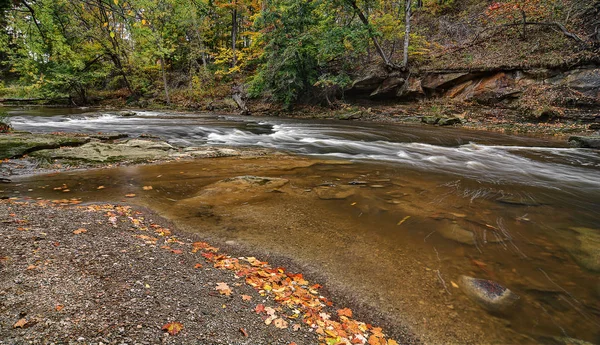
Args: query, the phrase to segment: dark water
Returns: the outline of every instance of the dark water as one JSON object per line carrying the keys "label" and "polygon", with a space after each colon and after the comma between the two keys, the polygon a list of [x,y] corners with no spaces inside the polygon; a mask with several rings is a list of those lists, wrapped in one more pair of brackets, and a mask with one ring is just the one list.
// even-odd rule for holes
{"label": "dark water", "polygon": [[[12,125],[19,130],[53,132],[58,131],[148,133],[162,137],[177,146],[229,145],[270,147],[301,154],[308,158],[221,159],[41,176],[22,181],[22,185],[5,188],[4,193],[19,191],[21,195],[52,198],[77,197],[90,201],[121,200],[126,193],[137,193],[133,201],[153,208],[185,229],[290,256],[323,272],[331,281],[402,321],[430,343],[570,343],[564,338],[577,338],[593,343],[600,343],[600,155],[597,151],[568,148],[562,143],[536,139],[432,127],[247,118],[179,113],[144,112],[134,118],[105,113],[52,113],[42,116],[13,111]],[[249,194],[233,203],[226,194],[207,200],[190,199],[202,188],[223,178],[248,174],[287,178],[290,182],[278,193]],[[493,279],[521,296],[516,309],[504,315],[491,315],[465,296],[457,286],[461,275]],[[345,200],[324,200],[318,196],[323,189],[352,191]],[[68,195],[52,188],[66,183],[71,191]],[[141,187],[152,184],[154,190],[144,192]]]}

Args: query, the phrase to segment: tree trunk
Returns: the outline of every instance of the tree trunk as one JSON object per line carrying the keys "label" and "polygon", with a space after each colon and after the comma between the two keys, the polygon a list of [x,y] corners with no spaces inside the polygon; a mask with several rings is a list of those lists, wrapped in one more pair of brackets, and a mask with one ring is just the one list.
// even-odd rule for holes
{"label": "tree trunk", "polygon": [[367,18],[362,11],[358,6],[355,0],[346,0],[347,3],[350,4],[363,23],[367,28],[371,39],[374,45],[377,52],[383,60],[386,66],[390,67],[394,67],[385,53],[381,47],[373,31]]}
{"label": "tree trunk", "polygon": [[232,11],[232,29],[231,33],[232,41],[232,56],[233,54],[232,63],[232,67],[236,67],[235,66],[237,62],[236,51],[236,46],[237,26],[237,6],[236,8],[234,3],[234,7]]}
{"label": "tree trunk", "polygon": [[410,41],[411,24],[412,8],[412,0],[406,0],[405,15],[405,35],[404,40],[403,63],[402,67],[406,68],[408,64],[408,53]]}
{"label": "tree trunk", "polygon": [[198,26],[196,9],[194,8],[193,12],[192,13],[192,24],[193,24],[198,41],[199,48],[201,52],[201,56],[203,64],[204,71],[207,72],[207,66],[206,51],[204,43]]}
{"label": "tree trunk", "polygon": [[164,88],[166,99],[167,104],[170,106],[171,104],[169,95],[167,82],[166,73],[164,65],[164,59],[162,56],[160,59],[160,63],[162,72],[162,76],[163,80]]}

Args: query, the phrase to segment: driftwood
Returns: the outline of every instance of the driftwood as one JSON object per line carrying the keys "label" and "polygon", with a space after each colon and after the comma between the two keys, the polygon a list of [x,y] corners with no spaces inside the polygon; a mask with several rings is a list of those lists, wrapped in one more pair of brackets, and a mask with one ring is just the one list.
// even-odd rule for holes
{"label": "driftwood", "polygon": [[240,109],[242,115],[250,115],[250,111],[246,104],[245,99],[245,90],[240,86],[234,86],[232,89],[232,97]]}

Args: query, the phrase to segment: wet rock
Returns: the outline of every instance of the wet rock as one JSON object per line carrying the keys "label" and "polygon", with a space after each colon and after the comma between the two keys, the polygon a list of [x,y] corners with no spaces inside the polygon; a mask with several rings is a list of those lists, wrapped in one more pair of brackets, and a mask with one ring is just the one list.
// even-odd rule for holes
{"label": "wet rock", "polygon": [[126,110],[118,113],[119,116],[128,117],[136,116],[138,114],[134,111],[128,110]]}
{"label": "wet rock", "polygon": [[460,124],[462,123],[461,119],[457,117],[448,117],[450,118],[442,117],[444,118],[440,118],[437,123],[440,126],[449,126],[453,125]]}
{"label": "wet rock", "polygon": [[318,187],[314,189],[318,197],[323,200],[338,200],[345,199],[355,194],[354,188],[345,186],[339,186],[337,187]]}
{"label": "wet rock", "polygon": [[571,136],[568,140],[569,144],[571,144],[571,146],[583,148],[589,148],[600,149],[600,136]]}
{"label": "wet rock", "polygon": [[461,243],[471,245],[476,245],[476,238],[474,233],[461,227],[461,226],[455,223],[444,222],[441,226],[437,227],[436,230],[441,236],[447,239],[455,241]]}
{"label": "wet rock", "polygon": [[136,139],[132,139],[124,142],[110,144],[106,143],[94,142],[88,143],[78,147],[68,148],[62,148],[54,150],[43,150],[35,152],[32,156],[42,158],[76,160],[80,160],[90,162],[105,162],[136,161],[153,160],[167,158],[169,154],[175,151],[173,147],[167,143],[147,140]]}
{"label": "wet rock", "polygon": [[66,135],[20,133],[0,134],[0,160],[9,158],[18,157],[40,150],[56,148],[64,146],[75,146],[82,145],[90,141],[90,137],[84,136]]}
{"label": "wet rock", "polygon": [[96,134],[90,135],[91,138],[105,141],[121,139],[129,137],[128,136],[128,134],[122,133],[104,133],[100,134]]}
{"label": "wet rock", "polygon": [[459,284],[463,292],[471,299],[487,310],[494,313],[504,313],[508,311],[513,307],[520,297],[507,288],[494,281],[482,279],[478,279],[464,275],[460,277]]}

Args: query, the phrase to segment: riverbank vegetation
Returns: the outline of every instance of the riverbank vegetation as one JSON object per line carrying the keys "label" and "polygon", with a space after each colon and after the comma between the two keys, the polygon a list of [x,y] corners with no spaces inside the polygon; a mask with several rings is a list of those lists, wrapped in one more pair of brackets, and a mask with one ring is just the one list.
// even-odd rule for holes
{"label": "riverbank vegetation", "polygon": [[378,70],[410,90],[410,76],[441,70],[511,70],[529,68],[570,68],[598,64],[598,45],[600,41],[600,0],[505,0],[501,1],[449,0],[230,0],[87,0],[83,1],[61,0],[1,0],[0,5],[2,28],[0,35],[0,98],[47,100],[83,105],[116,100],[118,105],[145,106],[174,106],[203,109],[244,107],[248,98],[289,108],[298,103],[336,107],[354,93],[346,94],[358,81]]}

